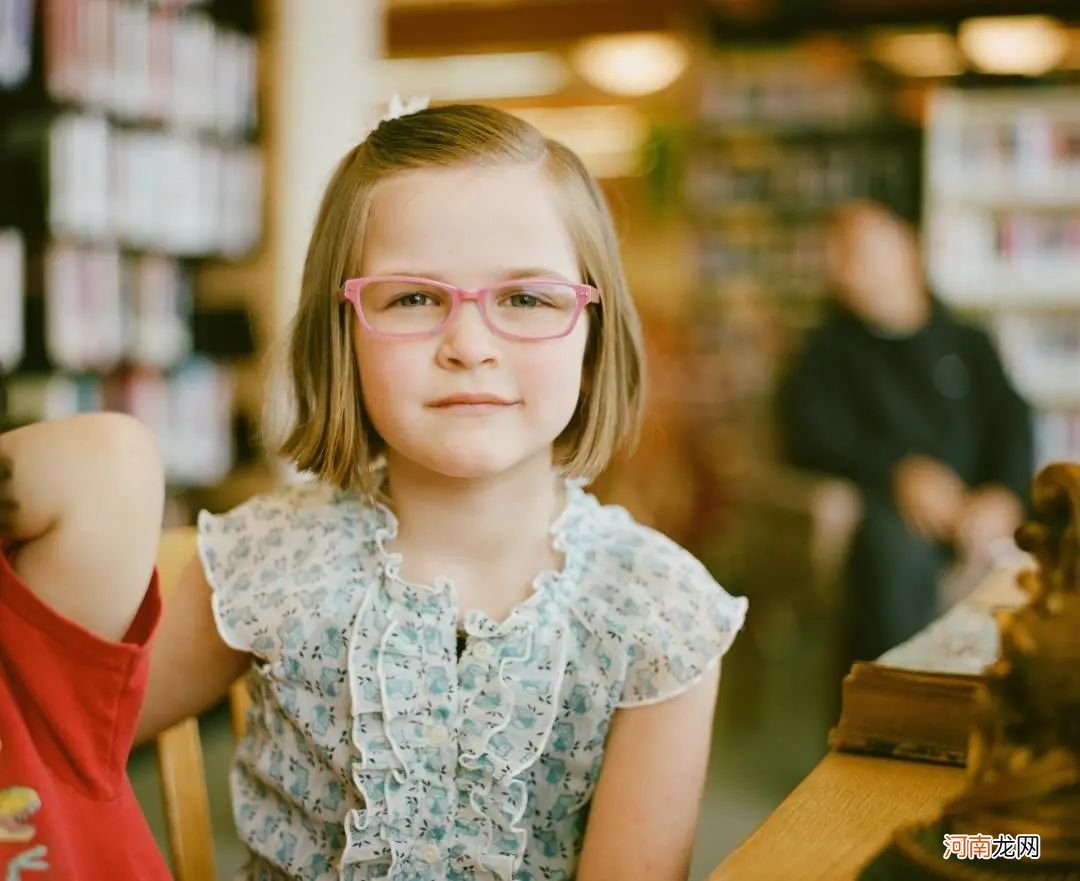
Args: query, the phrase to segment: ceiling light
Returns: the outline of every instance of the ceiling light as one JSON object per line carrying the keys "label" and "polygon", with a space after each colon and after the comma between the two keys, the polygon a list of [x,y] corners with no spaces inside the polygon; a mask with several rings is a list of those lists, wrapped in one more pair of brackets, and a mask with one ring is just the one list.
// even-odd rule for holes
{"label": "ceiling light", "polygon": [[612,94],[633,97],[641,96],[661,91],[676,81],[686,68],[689,60],[687,49],[683,42],[672,35],[659,32],[642,32],[586,38],[577,45],[572,54],[573,64],[584,78],[597,87]]}
{"label": "ceiling light", "polygon": [[871,54],[879,63],[902,76],[915,77],[943,77],[956,76],[965,72],[966,65],[953,36],[943,30],[922,31],[881,34],[871,39],[870,48]]}
{"label": "ceiling light", "polygon": [[1068,36],[1059,21],[1047,16],[1003,16],[969,19],[961,24],[959,38],[961,47],[974,66],[986,73],[1037,76],[1052,70],[1062,59],[1068,50]]}

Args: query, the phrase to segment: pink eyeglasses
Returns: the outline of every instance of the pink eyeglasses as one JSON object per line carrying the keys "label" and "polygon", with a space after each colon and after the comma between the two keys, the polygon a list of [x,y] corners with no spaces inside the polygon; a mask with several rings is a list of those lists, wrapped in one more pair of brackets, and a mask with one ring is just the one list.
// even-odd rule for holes
{"label": "pink eyeglasses", "polygon": [[551,279],[531,278],[509,281],[487,288],[471,291],[426,278],[390,275],[348,279],[342,288],[341,297],[353,304],[364,328],[375,335],[403,339],[423,338],[440,333],[451,323],[463,301],[476,300],[483,322],[494,332],[506,338],[533,341],[559,338],[570,335],[586,305],[602,302],[600,292],[592,286]]}

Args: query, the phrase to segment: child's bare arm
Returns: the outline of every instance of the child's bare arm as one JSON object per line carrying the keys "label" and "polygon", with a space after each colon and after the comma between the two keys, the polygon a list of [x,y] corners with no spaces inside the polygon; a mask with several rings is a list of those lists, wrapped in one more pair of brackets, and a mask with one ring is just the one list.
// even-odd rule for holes
{"label": "child's bare arm", "polygon": [[250,656],[228,647],[220,637],[213,619],[211,592],[199,560],[196,556],[191,561],[167,600],[162,624],[151,651],[150,680],[135,736],[136,744],[150,739],[166,728],[188,716],[199,714],[212,706],[225,695],[229,687],[246,669]]}
{"label": "child's bare arm", "polygon": [[127,632],[142,602],[152,574],[161,528],[164,490],[163,467],[151,432],[132,418],[116,414],[89,414],[66,419],[37,423],[0,435],[0,456],[11,469],[6,491],[12,505],[4,507],[2,538],[14,546],[11,557],[15,571],[34,593],[54,610],[104,639],[119,640]]}
{"label": "child's bare arm", "polygon": [[617,710],[608,736],[604,761],[592,803],[578,873],[578,881],[683,881],[687,878],[708,761],[719,676],[719,664],[705,678],[686,693],[652,705]]}

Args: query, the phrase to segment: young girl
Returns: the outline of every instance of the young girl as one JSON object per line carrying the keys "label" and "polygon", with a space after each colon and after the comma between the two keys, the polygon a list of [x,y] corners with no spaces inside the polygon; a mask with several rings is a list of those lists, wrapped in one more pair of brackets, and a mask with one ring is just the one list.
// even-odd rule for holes
{"label": "young girl", "polygon": [[743,622],[747,601],[727,595],[687,552],[581,489],[639,422],[641,381],[639,330],[603,199],[575,154],[511,115],[478,105],[429,109],[386,120],[342,160],[325,193],[308,253],[290,353],[297,415],[283,450],[318,481],[255,498],[225,516],[200,516],[199,553],[172,603],[155,656],[143,735],[214,702],[247,667],[253,704],[231,779],[236,823],[250,852],[247,879],[603,879],[665,881],[686,875],[708,752],[720,659]]}

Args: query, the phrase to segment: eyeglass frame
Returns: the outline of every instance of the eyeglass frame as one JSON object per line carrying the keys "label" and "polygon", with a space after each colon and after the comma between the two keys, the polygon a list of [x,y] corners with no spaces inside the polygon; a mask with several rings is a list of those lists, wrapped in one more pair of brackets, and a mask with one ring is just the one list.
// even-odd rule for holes
{"label": "eyeglass frame", "polygon": [[[499,284],[473,290],[463,288],[423,277],[402,275],[378,275],[347,279],[339,290],[339,300],[351,303],[364,329],[375,336],[397,339],[421,339],[438,335],[451,325],[463,301],[475,301],[485,326],[494,333],[504,338],[523,341],[542,341],[564,338],[573,332],[586,306],[602,303],[601,291],[592,285],[569,282],[562,279],[535,277],[508,280]],[[488,313],[486,300],[493,291],[512,286],[540,282],[560,285],[573,289],[577,299],[574,314],[566,331],[559,334],[537,337],[510,333],[495,326]],[[369,324],[363,312],[360,295],[363,287],[373,282],[413,282],[433,287],[448,293],[451,298],[450,310],[445,319],[436,327],[428,331],[404,333],[394,333],[377,330]]]}

